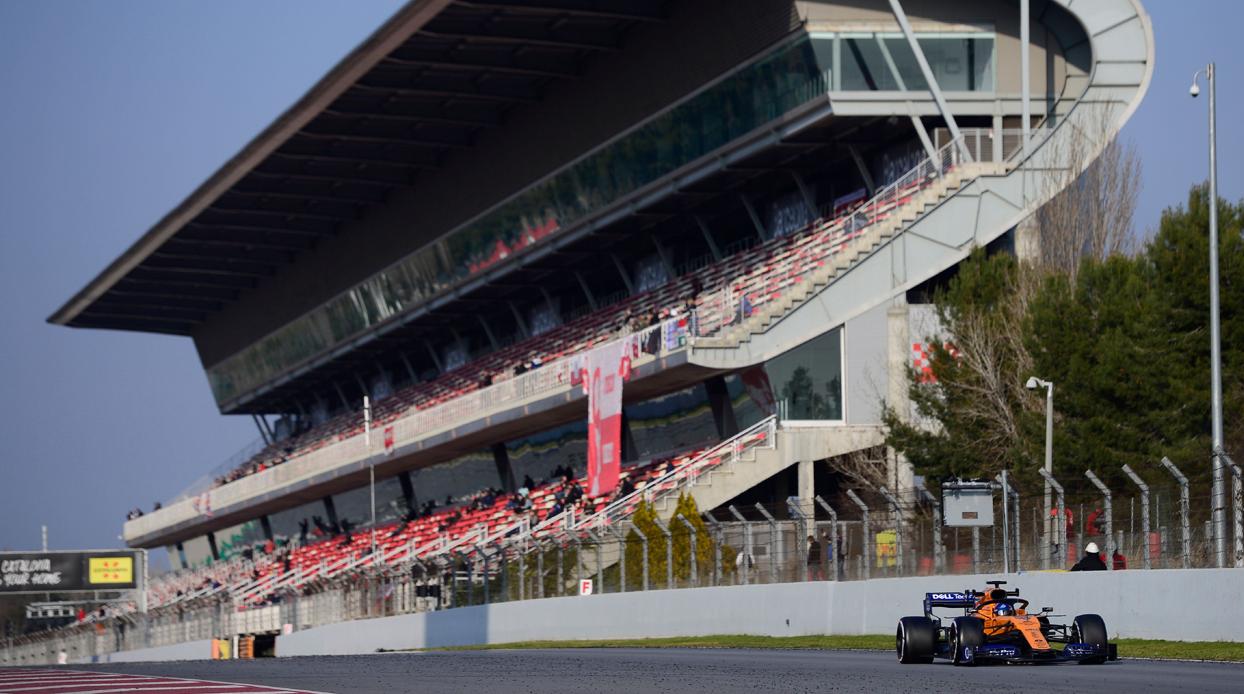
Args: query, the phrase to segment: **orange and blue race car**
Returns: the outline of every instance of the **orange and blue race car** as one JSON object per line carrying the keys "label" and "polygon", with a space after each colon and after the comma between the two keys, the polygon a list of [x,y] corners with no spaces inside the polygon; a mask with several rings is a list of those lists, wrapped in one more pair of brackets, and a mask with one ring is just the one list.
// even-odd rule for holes
{"label": "orange and blue race car", "polygon": [[[923,616],[908,616],[899,620],[896,635],[897,658],[903,664],[931,663],[936,658],[950,659],[955,665],[972,665],[990,663],[1028,664],[1075,662],[1085,664],[1098,664],[1117,659],[1117,646],[1108,642],[1104,620],[1096,614],[1078,615],[1069,625],[1051,623],[1053,608],[1045,607],[1035,614],[1028,612],[1029,601],[1019,597],[1019,590],[1005,590],[1006,581],[987,581],[990,587],[981,592],[970,589],[964,591],[925,593]],[[933,612],[935,608],[963,609],[963,616],[955,616],[947,622]],[[1062,644],[1062,648],[1055,648],[1053,644]]]}

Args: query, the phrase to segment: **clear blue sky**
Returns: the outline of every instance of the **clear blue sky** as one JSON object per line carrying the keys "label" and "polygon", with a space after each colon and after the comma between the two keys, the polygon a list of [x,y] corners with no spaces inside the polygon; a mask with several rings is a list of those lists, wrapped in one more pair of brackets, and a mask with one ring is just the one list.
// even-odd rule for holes
{"label": "clear blue sky", "polygon": [[[173,495],[257,436],[250,419],[219,416],[189,339],[70,329],[45,325],[45,318],[257,133],[399,6],[399,0],[139,1],[0,0],[0,297],[0,549],[37,548],[40,524],[48,524],[52,548],[116,546],[125,510]],[[1124,133],[1138,145],[1146,171],[1137,224],[1140,232],[1156,226],[1161,209],[1184,201],[1189,185],[1206,177],[1205,99],[1191,100],[1186,94],[1192,72],[1212,58],[1219,63],[1220,194],[1235,200],[1244,197],[1240,126],[1244,105],[1244,52],[1238,47],[1244,4],[1226,0],[1147,0],[1158,42],[1156,74],[1146,100]]]}

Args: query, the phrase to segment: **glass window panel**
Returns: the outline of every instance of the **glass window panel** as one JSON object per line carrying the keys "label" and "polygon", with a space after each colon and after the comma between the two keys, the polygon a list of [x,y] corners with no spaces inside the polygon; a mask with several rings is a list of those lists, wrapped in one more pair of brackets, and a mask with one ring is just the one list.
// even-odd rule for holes
{"label": "glass window panel", "polygon": [[842,420],[841,329],[834,329],[766,362],[765,367],[777,398],[786,402],[788,420]]}
{"label": "glass window panel", "polygon": [[209,378],[218,403],[222,404],[251,391],[305,361],[447,289],[458,282],[495,265],[637,189],[719,148],[828,90],[820,60],[807,36],[783,45],[539,183],[435,243],[420,250],[210,369]]}

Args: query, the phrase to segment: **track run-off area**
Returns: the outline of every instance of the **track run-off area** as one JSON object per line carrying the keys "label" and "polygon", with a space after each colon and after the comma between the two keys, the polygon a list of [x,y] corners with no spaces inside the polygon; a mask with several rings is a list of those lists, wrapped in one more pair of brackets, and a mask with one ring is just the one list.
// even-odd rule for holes
{"label": "track run-off area", "polygon": [[97,673],[154,678],[127,688],[120,683],[80,681],[79,688],[28,689],[10,683],[13,671],[0,669],[0,691],[39,694],[97,691],[181,691],[208,694],[231,692],[465,692],[589,692],[593,694],[620,692],[710,692],[714,694],[754,694],[760,691],[815,692],[983,691],[1032,692],[1068,691],[1197,692],[1241,691],[1244,687],[1244,664],[1123,659],[1102,665],[998,666],[963,668],[940,662],[932,665],[899,665],[891,652],[845,651],[654,648],[602,648],[590,649],[435,651],[368,655],[283,658],[246,661],[198,661],[167,663],[111,664],[37,669],[47,673]]}

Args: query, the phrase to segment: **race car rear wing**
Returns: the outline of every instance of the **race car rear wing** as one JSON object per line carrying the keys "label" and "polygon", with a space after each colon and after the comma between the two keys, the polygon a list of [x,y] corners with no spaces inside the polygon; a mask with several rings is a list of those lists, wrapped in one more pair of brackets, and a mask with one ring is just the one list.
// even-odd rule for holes
{"label": "race car rear wing", "polygon": [[924,605],[926,613],[933,607],[962,608],[969,608],[975,605],[976,597],[974,593],[970,592],[934,592],[926,594]]}

